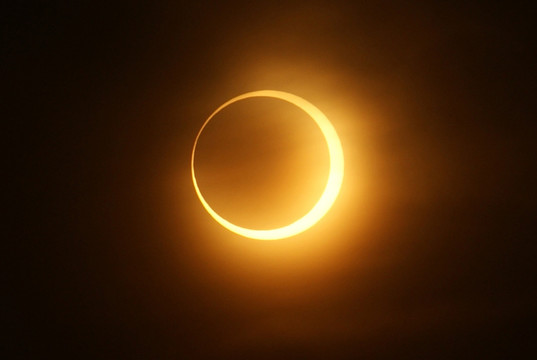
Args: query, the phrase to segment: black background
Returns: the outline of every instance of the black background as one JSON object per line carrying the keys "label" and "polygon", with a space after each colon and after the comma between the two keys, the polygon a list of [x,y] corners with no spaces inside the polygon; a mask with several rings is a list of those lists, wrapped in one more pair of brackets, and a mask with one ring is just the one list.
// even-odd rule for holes
{"label": "black background", "polygon": [[[25,358],[258,358],[500,358],[530,358],[535,352],[535,321],[534,228],[535,178],[533,168],[535,125],[535,63],[529,52],[535,12],[519,5],[383,2],[360,3],[316,2],[274,2],[110,3],[76,2],[69,4],[19,2],[2,11],[3,45],[2,56],[4,144],[8,164],[6,178],[8,236],[4,237],[7,281],[5,291],[3,351]],[[377,148],[387,153],[406,153],[387,174],[405,175],[425,156],[453,175],[448,181],[430,171],[427,184],[442,196],[429,196],[423,201],[392,199],[382,208],[391,225],[369,232],[367,251],[348,240],[338,268],[327,275],[329,286],[313,284],[306,268],[286,277],[283,270],[269,267],[254,287],[245,290],[226,278],[251,270],[224,264],[238,255],[217,255],[218,261],[204,254],[216,238],[199,234],[190,211],[202,212],[188,180],[190,148],[201,123],[218,104],[253,87],[234,72],[240,64],[266,59],[296,59],[299,51],[302,65],[313,59],[313,70],[336,66],[347,75],[340,91],[355,83],[366,84],[364,91],[377,108],[390,107],[385,123],[399,123],[377,136]],[[171,211],[159,188],[172,163],[185,173],[179,191],[183,196],[174,234],[162,223]],[[277,296],[318,287],[323,295]],[[363,250],[371,260],[359,265]]]}

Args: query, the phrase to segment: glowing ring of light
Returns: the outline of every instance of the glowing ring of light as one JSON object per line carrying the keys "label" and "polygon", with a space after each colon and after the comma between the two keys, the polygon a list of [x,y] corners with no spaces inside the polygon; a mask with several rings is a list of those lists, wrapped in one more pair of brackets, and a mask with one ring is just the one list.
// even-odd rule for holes
{"label": "glowing ring of light", "polygon": [[[336,131],[326,116],[316,107],[304,99],[295,95],[281,91],[267,90],[262,90],[242,94],[226,102],[214,111],[203,124],[196,137],[193,148],[191,159],[191,171],[194,188],[202,204],[206,210],[217,222],[230,231],[245,237],[262,240],[274,240],[289,237],[300,233],[308,229],[318,222],[329,210],[335,201],[340,191],[344,173],[344,160],[342,147]],[[200,136],[205,127],[216,114],[229,105],[241,100],[255,97],[269,97],[284,100],[298,107],[309,115],[319,127],[322,132],[328,147],[330,166],[328,179],[324,190],[320,198],[311,210],[301,218],[290,224],[279,228],[260,230],[250,229],[238,226],[226,220],[213,210],[202,195],[196,180],[194,168],[194,159],[196,147]]]}

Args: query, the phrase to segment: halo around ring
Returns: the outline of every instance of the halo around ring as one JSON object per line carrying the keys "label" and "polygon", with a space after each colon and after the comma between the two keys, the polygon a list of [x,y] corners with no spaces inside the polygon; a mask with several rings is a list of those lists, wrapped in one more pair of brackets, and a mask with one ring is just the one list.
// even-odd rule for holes
{"label": "halo around ring", "polygon": [[[318,222],[329,210],[335,201],[340,191],[344,173],[344,159],[342,147],[338,136],[334,128],[328,119],[317,107],[300,97],[286,92],[271,90],[261,90],[246,93],[233,98],[222,105],[213,112],[204,123],[196,136],[191,157],[191,171],[194,188],[204,208],[217,222],[230,231],[245,237],[262,240],[275,240],[293,236],[307,230]],[[194,160],[197,143],[201,134],[208,123],[216,114],[229,105],[238,101],[255,97],[269,97],[284,100],[298,107],[309,115],[319,127],[326,141],[328,148],[330,164],[328,180],[321,196],[312,209],[301,218],[290,224],[279,228],[258,230],[241,227],[226,220],[213,210],[202,195],[196,180],[194,166]]]}

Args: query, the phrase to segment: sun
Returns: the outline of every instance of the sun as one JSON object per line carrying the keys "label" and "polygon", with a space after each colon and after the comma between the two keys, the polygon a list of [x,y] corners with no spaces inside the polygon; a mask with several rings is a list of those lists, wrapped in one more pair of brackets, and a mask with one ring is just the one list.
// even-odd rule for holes
{"label": "sun", "polygon": [[[305,231],[314,225],[328,212],[338,196],[344,176],[344,157],[340,140],[333,126],[325,115],[316,107],[305,99],[290,93],[272,90],[260,90],[246,93],[233,98],[223,104],[212,113],[204,123],[195,138],[191,158],[191,171],[194,188],[198,197],[206,211],[221,225],[230,231],[245,237],[260,240],[275,240],[290,237]],[[308,114],[321,130],[328,148],[329,158],[329,173],[326,185],[322,194],[315,205],[303,216],[294,222],[282,227],[271,229],[251,229],[235,225],[224,218],[214,211],[202,195],[196,180],[194,163],[197,143],[204,129],[215,115],[228,106],[238,101],[255,97],[266,97],[284,100],[296,106]]]}

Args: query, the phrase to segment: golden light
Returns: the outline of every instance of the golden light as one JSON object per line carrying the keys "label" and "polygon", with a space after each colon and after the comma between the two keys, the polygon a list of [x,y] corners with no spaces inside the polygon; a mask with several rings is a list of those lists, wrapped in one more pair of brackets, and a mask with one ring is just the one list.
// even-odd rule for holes
{"label": "golden light", "polygon": [[[275,240],[290,237],[305,231],[317,223],[329,210],[335,201],[339,193],[343,179],[344,171],[344,159],[342,147],[338,136],[334,128],[328,119],[317,107],[300,97],[286,92],[270,90],[262,90],[242,94],[224,103],[211,114],[202,126],[195,139],[191,158],[191,169],[193,184],[198,197],[206,211],[222,226],[235,233],[248,238],[263,240]],[[291,224],[282,227],[271,229],[249,229],[234,224],[225,219],[212,209],[203,196],[199,188],[196,180],[194,163],[197,143],[205,127],[215,115],[228,106],[238,101],[255,97],[266,97],[284,100],[296,106],[305,112],[313,119],[320,129],[327,143],[330,165],[328,179],[323,192],[318,201],[309,212]]]}

